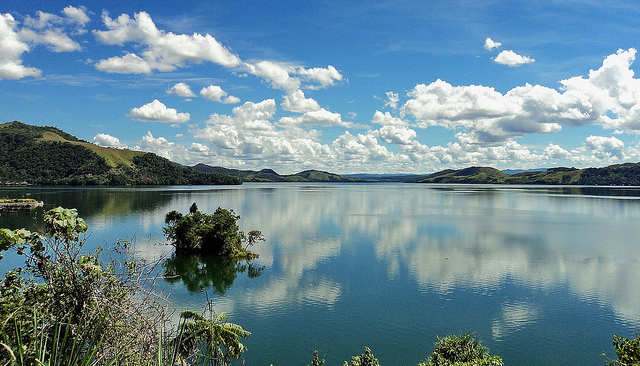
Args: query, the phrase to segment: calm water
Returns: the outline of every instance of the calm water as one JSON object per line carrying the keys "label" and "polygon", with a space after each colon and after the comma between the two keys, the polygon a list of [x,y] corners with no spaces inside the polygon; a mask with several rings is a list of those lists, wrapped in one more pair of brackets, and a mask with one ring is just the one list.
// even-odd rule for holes
{"label": "calm water", "polygon": [[[507,365],[603,365],[602,353],[611,354],[610,340],[613,334],[631,336],[640,331],[640,189],[459,186],[437,186],[390,184],[354,185],[326,184],[247,184],[241,187],[173,187],[130,189],[1,189],[0,196],[30,196],[44,200],[47,206],[77,207],[90,224],[91,242],[106,247],[119,238],[134,240],[139,256],[153,260],[168,250],[160,245],[164,213],[174,210],[186,211],[193,201],[203,210],[213,210],[219,206],[233,208],[242,215],[242,228],[262,230],[268,240],[259,250],[260,259],[249,268],[236,268],[211,260],[189,258],[165,262],[166,269],[182,277],[160,284],[160,290],[171,296],[178,307],[199,309],[208,295],[215,299],[216,308],[254,332],[248,343],[247,362],[252,365],[303,365],[316,347],[334,365],[370,344],[385,365],[413,365],[430,351],[436,336],[473,330],[493,351],[504,356]],[[35,213],[0,215],[0,227],[32,226]],[[6,271],[16,260],[10,256],[0,263],[0,271]]]}

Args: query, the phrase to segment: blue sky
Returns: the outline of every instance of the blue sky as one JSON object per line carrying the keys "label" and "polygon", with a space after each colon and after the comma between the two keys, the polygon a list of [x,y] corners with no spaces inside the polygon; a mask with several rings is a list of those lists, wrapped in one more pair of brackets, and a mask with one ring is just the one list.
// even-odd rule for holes
{"label": "blue sky", "polygon": [[[285,173],[314,168],[343,172],[427,172],[444,168],[477,165],[518,168],[565,165],[596,166],[639,160],[640,84],[633,74],[640,30],[635,25],[640,9],[634,2],[564,1],[425,1],[333,2],[183,1],[176,3],[149,1],[108,2],[4,1],[0,5],[0,120],[53,125],[100,145],[149,150],[185,164],[203,163],[244,168],[273,168]],[[493,40],[494,48],[486,47],[487,38]],[[184,84],[193,92],[187,97]],[[387,97],[398,95],[395,103]]]}

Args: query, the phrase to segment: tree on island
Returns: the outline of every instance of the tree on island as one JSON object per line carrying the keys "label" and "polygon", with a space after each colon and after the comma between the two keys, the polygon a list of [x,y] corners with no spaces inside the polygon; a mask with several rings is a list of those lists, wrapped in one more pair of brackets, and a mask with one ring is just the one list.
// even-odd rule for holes
{"label": "tree on island", "polygon": [[176,211],[172,211],[166,214],[164,233],[170,244],[174,246],[177,254],[196,254],[211,255],[238,259],[242,258],[249,259],[259,257],[255,254],[248,249],[265,240],[260,231],[254,230],[245,233],[239,229],[238,221],[241,217],[232,210],[219,207],[212,215],[200,211],[194,202],[189,209],[189,213],[185,214]]}

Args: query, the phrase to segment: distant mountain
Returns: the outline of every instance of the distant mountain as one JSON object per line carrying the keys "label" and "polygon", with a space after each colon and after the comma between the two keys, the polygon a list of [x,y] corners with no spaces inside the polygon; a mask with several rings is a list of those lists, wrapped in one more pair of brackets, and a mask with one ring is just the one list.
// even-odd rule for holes
{"label": "distant mountain", "polygon": [[366,182],[400,182],[409,183],[416,182],[420,180],[426,176],[425,174],[420,175],[416,174],[379,174],[359,173],[357,174],[347,174],[341,175],[344,177],[356,179]]}
{"label": "distant mountain", "polygon": [[77,185],[160,185],[183,184],[240,184],[242,180],[225,174],[205,173],[170,161],[154,154],[124,149],[106,148],[84,141],[57,128],[36,126],[15,121],[0,124],[0,183],[11,184],[26,182],[30,184]]}
{"label": "distant mountain", "polygon": [[640,163],[627,163],[598,168],[577,169],[573,168],[552,168],[541,171],[530,171],[511,175],[499,170],[489,167],[473,167],[457,170],[446,170],[428,175],[417,182],[424,183],[458,183],[481,184],[536,184],[559,185],[616,185],[621,186],[640,185]]}
{"label": "distant mountain", "polygon": [[198,164],[192,167],[198,171],[205,173],[212,173],[228,175],[239,178],[244,182],[358,182],[362,180],[322,171],[314,170],[308,170],[289,175],[281,175],[270,169],[264,169],[259,171],[230,169],[221,167],[211,166],[204,164]]}

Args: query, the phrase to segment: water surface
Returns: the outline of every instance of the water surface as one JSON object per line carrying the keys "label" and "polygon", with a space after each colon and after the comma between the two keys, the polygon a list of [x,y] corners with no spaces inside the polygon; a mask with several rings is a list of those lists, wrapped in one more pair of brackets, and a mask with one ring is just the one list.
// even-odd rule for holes
{"label": "water surface", "polygon": [[[204,211],[223,206],[241,213],[243,230],[260,229],[268,239],[258,250],[261,258],[250,266],[196,258],[173,258],[163,266],[176,276],[160,284],[159,289],[171,297],[178,308],[200,308],[208,296],[213,298],[217,307],[253,332],[246,357],[251,365],[303,365],[317,348],[330,364],[337,364],[369,344],[385,365],[412,365],[430,351],[436,336],[472,331],[509,365],[603,365],[602,353],[612,354],[610,343],[612,334],[631,336],[640,331],[640,188],[588,188],[391,184],[247,184],[235,187],[74,188],[30,188],[0,189],[0,196],[29,196],[46,201],[46,208],[57,206],[76,207],[89,224],[91,245],[110,246],[117,239],[132,240],[140,257],[151,259],[166,255],[168,247],[160,245],[164,214],[171,210],[186,211],[193,201]],[[0,227],[33,227],[38,212],[0,215]],[[0,273],[15,264],[16,258],[9,256],[0,263]]]}

